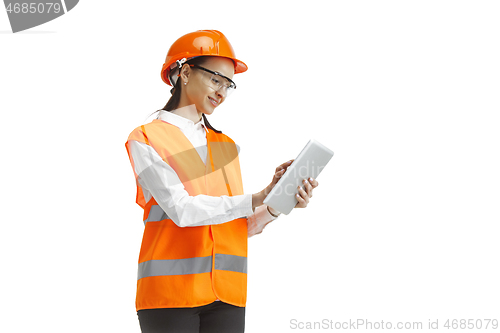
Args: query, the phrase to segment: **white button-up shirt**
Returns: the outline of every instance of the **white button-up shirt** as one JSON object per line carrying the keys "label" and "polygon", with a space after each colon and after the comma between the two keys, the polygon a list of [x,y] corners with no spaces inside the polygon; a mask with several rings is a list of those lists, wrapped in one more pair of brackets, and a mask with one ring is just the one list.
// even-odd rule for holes
{"label": "white button-up shirt", "polygon": [[[144,143],[136,141],[130,141],[130,150],[134,165],[138,183],[141,186],[146,203],[154,197],[157,203],[175,224],[181,227],[189,227],[224,223],[242,217],[248,217],[248,237],[261,233],[265,226],[276,218],[269,214],[266,205],[258,206],[253,212],[252,207],[252,194],[247,194],[231,196],[223,196],[217,197],[205,195],[190,196],[176,173],[159,155],[152,147]],[[191,120],[167,111],[161,110],[158,119],[169,123],[179,128],[196,149],[202,160],[206,165],[207,148],[206,127],[203,118],[196,124]]]}

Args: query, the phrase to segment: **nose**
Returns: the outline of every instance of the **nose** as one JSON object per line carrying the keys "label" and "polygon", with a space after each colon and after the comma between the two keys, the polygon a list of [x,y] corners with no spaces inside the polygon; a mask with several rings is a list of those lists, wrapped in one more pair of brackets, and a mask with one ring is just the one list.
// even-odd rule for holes
{"label": "nose", "polygon": [[224,100],[227,95],[226,87],[222,86],[216,91],[217,96],[218,96],[222,99],[221,102]]}

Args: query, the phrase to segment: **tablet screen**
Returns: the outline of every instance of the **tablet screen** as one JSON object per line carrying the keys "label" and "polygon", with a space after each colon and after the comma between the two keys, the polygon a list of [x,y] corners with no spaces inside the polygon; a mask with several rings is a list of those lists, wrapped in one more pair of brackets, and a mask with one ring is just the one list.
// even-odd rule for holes
{"label": "tablet screen", "polygon": [[286,215],[294,208],[298,201],[295,196],[298,192],[297,186],[303,186],[302,180],[311,177],[315,180],[333,156],[333,151],[320,143],[317,140],[311,139],[302,150],[297,157],[270,192],[265,199],[263,203]]}

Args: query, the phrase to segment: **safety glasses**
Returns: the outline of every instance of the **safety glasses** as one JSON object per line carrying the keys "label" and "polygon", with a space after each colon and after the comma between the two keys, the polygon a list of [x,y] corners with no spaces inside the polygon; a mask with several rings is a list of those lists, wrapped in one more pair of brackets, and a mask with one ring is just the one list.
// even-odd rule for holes
{"label": "safety glasses", "polygon": [[189,66],[203,71],[203,82],[208,86],[216,91],[219,91],[227,97],[236,89],[236,84],[229,78],[219,73],[194,64],[189,64]]}

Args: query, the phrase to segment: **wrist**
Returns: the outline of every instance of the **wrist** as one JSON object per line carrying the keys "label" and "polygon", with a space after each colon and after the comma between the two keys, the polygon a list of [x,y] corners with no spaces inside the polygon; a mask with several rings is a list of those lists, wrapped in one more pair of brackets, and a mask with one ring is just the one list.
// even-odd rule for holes
{"label": "wrist", "polygon": [[252,194],[252,207],[254,210],[254,208],[262,205],[265,198],[265,196],[263,192],[261,191],[262,192],[257,192],[259,193]]}
{"label": "wrist", "polygon": [[277,217],[281,214],[281,212],[274,210],[272,207],[268,206],[267,205],[267,209],[270,214],[274,217],[276,218]]}

